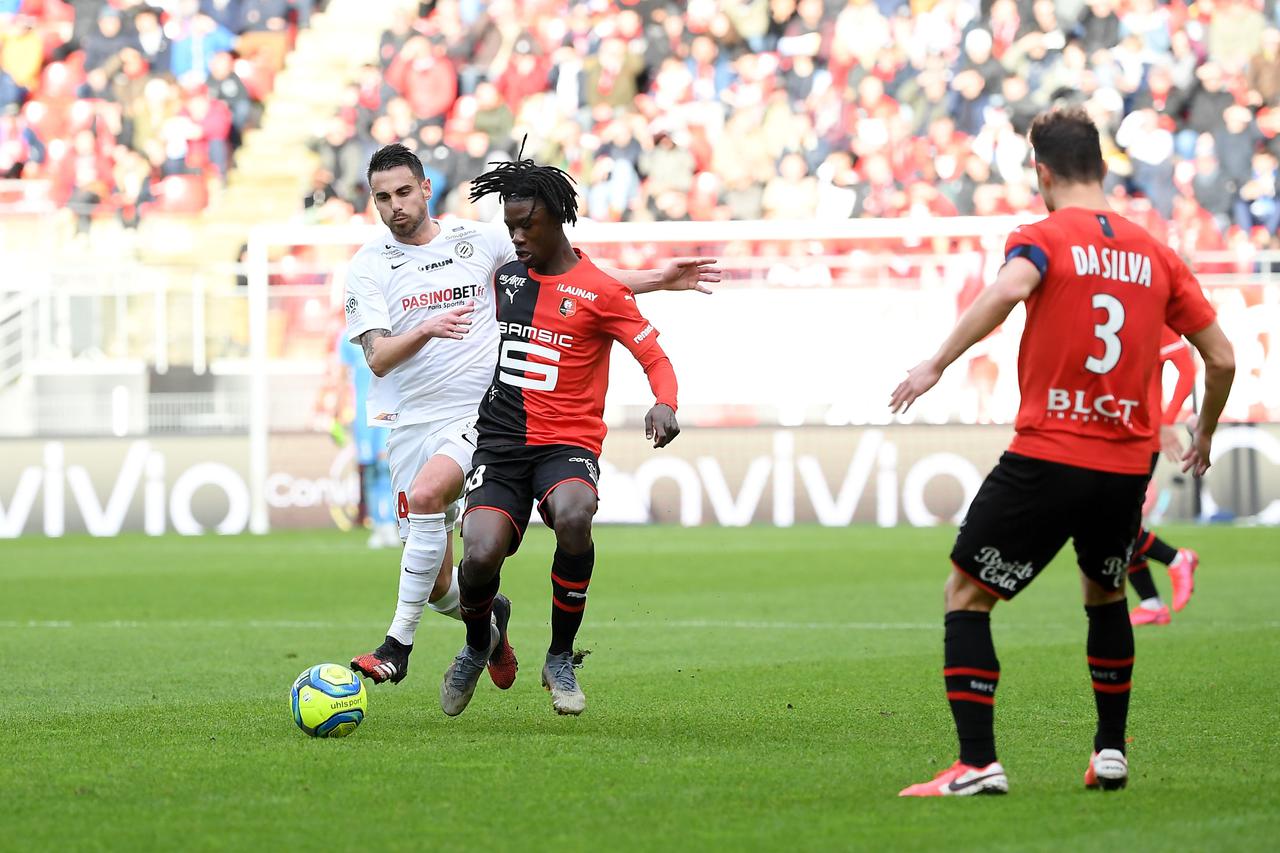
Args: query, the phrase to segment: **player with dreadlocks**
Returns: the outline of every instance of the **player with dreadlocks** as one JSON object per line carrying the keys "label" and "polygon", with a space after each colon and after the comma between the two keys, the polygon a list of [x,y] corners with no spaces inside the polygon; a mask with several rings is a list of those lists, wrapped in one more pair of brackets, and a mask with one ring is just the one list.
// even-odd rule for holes
{"label": "player with dreadlocks", "polygon": [[[453,219],[442,224],[428,214],[432,187],[415,152],[393,143],[374,153],[367,171],[374,204],[385,227],[359,250],[348,266],[345,300],[348,340],[359,342],[374,376],[367,404],[370,426],[389,427],[389,466],[404,548],[401,556],[397,605],[383,644],[352,659],[351,667],[376,683],[398,683],[405,677],[418,626],[426,608],[459,619],[458,586],[451,552],[456,502],[462,496],[465,473],[472,467],[477,409],[493,374],[499,342],[494,274],[517,257],[511,242],[501,225]],[[638,293],[661,289],[706,291],[704,283],[720,280],[712,258],[677,258],[660,270],[610,272]],[[516,680],[517,662],[504,635],[511,604],[500,598],[495,608],[494,651],[488,665],[495,684],[506,689]]]}
{"label": "player with dreadlocks", "polygon": [[446,672],[441,688],[441,707],[450,717],[464,711],[485,668],[491,641],[491,616],[505,559],[515,553],[528,526],[533,503],[556,536],[556,548],[552,563],[551,640],[541,678],[557,713],[578,715],[586,706],[573,669],[573,643],[583,616],[595,559],[591,522],[597,508],[598,455],[607,429],[602,419],[612,342],[621,342],[644,368],[656,401],[645,417],[646,437],[662,448],[677,436],[677,378],[654,329],[638,311],[632,289],[604,272],[570,243],[563,226],[576,221],[576,192],[567,173],[522,159],[497,165],[472,183],[472,200],[498,193],[517,260],[498,269],[494,287],[498,295],[497,322],[501,340],[498,365],[479,409],[477,449],[468,483],[463,525],[464,555],[459,574],[462,619],[466,624],[467,642]]}

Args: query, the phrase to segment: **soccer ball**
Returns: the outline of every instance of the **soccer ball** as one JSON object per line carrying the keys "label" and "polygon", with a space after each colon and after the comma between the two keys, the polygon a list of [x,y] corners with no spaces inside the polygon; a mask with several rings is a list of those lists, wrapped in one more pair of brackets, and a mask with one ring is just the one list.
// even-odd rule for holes
{"label": "soccer ball", "polygon": [[309,736],[325,738],[346,736],[352,733],[363,720],[367,709],[367,693],[361,680],[347,667],[327,663],[310,667],[294,681],[291,691],[291,709],[294,720],[300,729]]}

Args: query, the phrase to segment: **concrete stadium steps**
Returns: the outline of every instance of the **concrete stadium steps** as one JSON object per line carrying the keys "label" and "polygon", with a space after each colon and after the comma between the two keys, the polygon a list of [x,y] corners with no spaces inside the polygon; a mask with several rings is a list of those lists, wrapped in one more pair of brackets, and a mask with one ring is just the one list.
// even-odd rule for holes
{"label": "concrete stadium steps", "polygon": [[252,225],[288,220],[297,215],[317,162],[309,146],[334,117],[342,89],[354,79],[361,66],[376,59],[380,35],[389,25],[397,7],[412,5],[401,0],[331,0],[325,12],[313,15],[310,29],[300,32],[293,51],[289,53],[267,101],[260,127],[246,133],[225,189],[215,194],[196,226],[200,232],[190,241],[143,243],[143,260],[162,262],[181,258],[190,263],[234,261]]}

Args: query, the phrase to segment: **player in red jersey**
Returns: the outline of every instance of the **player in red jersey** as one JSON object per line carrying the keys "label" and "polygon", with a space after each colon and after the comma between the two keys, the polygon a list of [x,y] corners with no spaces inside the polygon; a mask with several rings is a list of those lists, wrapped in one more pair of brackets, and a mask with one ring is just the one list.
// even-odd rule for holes
{"label": "player in red jersey", "polygon": [[[1144,526],[1139,532],[1128,569],[1128,581],[1141,600],[1130,612],[1130,621],[1135,626],[1168,624],[1171,618],[1168,606],[1162,601],[1149,567],[1149,558],[1167,566],[1173,591],[1173,609],[1180,612],[1186,605],[1194,589],[1194,574],[1199,564],[1199,555],[1189,548],[1174,548]],[[1178,425],[1194,384],[1195,366],[1187,341],[1167,326],[1163,332],[1160,349],[1160,365],[1153,378],[1153,405],[1161,406],[1163,414],[1160,430],[1160,448],[1171,461],[1177,462],[1184,452]],[[1165,363],[1172,364],[1178,373],[1171,401],[1163,407],[1163,387],[1161,371]]]}
{"label": "player in red jersey", "polygon": [[1047,112],[1034,121],[1030,133],[1042,198],[1051,214],[1040,222],[1019,228],[1008,238],[1005,263],[993,284],[978,297],[934,356],[912,369],[891,397],[891,410],[901,412],[936,383],[945,368],[1002,322],[1017,303],[1026,301],[1027,317],[1019,355],[1020,406],[1013,443],[974,497],[951,554],[953,569],[945,587],[944,681],[960,744],[960,759],[932,780],[903,789],[902,797],[1007,793],[1008,779],[995,753],[993,715],[1000,669],[991,636],[990,613],[997,601],[1014,597],[1072,540],[1081,574],[1088,623],[1087,656],[1099,721],[1085,781],[1087,787],[1120,788],[1128,781],[1125,735],[1134,652],[1133,631],[1126,608],[1124,583],[1157,441],[1160,414],[1150,396],[1163,326],[1186,336],[1205,358],[1205,400],[1183,468],[1201,474],[1209,467],[1211,443],[1234,373],[1234,355],[1194,277],[1174,253],[1108,207],[1102,184],[1105,173],[1097,129],[1082,109]]}
{"label": "player in red jersey", "polygon": [[567,175],[559,169],[521,160],[500,164],[473,182],[472,200],[498,192],[504,203],[504,215],[517,259],[498,270],[494,283],[501,346],[493,380],[480,405],[477,447],[467,485],[463,532],[465,555],[460,568],[461,615],[467,627],[467,643],[446,672],[441,687],[441,708],[452,717],[468,705],[490,648],[490,616],[504,560],[516,551],[527,527],[533,502],[557,538],[552,566],[552,636],[541,678],[558,713],[576,715],[585,710],[585,698],[573,671],[573,642],[582,620],[595,559],[591,522],[597,507],[598,458],[606,431],[602,417],[613,341],[621,342],[645,369],[656,400],[645,419],[646,435],[662,448],[678,435],[676,376],[653,328],[638,311],[632,291],[602,271],[570,244],[562,226],[576,221],[576,193]]}

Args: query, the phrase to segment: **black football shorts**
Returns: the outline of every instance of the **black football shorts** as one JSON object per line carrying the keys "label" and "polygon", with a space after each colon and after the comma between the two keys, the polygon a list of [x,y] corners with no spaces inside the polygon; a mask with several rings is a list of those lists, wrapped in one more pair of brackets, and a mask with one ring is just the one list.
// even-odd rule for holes
{"label": "black football shorts", "polygon": [[473,465],[466,484],[466,507],[463,524],[465,529],[465,515],[477,509],[495,510],[507,516],[518,532],[509,549],[509,555],[516,552],[529,524],[532,505],[536,502],[539,513],[548,525],[554,527],[554,519],[546,502],[548,496],[559,486],[569,482],[581,482],[596,493],[599,479],[599,459],[593,452],[580,447],[565,445],[532,446],[514,445],[476,449],[473,457]]}
{"label": "black football shorts", "polygon": [[1002,600],[1014,598],[1049,564],[1069,539],[1073,541],[1080,570],[1105,589],[1121,589],[1139,526],[1149,474],[1117,474],[1042,460],[1006,452],[985,480],[969,508],[950,556],[955,566]]}

